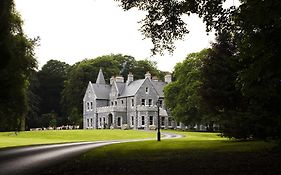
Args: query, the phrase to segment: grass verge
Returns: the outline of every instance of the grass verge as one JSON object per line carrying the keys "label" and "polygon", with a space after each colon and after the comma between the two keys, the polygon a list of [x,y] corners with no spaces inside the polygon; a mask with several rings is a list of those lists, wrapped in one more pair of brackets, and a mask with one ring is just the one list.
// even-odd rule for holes
{"label": "grass verge", "polygon": [[123,140],[141,138],[151,138],[155,137],[155,132],[145,132],[133,130],[48,130],[46,131],[30,131],[20,132],[16,134],[13,132],[0,132],[0,148],[19,146],[31,145],[42,144],[60,143],[71,142],[87,141],[108,140]]}
{"label": "grass verge", "polygon": [[124,174],[128,175],[133,174],[135,175],[142,174],[148,175],[153,174],[215,174],[281,174],[280,165],[281,156],[279,151],[273,151],[275,144],[271,142],[256,141],[240,142],[222,138],[213,133],[177,132],[186,136],[186,137],[179,139],[164,140],[160,142],[152,141],[147,141],[131,143],[126,143],[111,145],[95,149],[75,159],[40,173],[44,175],[54,175],[52,174],[69,175],[75,174],[84,175],[88,175],[92,174],[99,175]]}

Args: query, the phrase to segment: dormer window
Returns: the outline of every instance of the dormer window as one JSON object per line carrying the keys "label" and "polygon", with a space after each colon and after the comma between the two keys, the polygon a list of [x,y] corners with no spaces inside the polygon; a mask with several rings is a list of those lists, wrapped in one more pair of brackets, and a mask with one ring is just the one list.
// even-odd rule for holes
{"label": "dormer window", "polygon": [[145,93],[148,94],[149,92],[149,88],[147,87],[145,87]]}

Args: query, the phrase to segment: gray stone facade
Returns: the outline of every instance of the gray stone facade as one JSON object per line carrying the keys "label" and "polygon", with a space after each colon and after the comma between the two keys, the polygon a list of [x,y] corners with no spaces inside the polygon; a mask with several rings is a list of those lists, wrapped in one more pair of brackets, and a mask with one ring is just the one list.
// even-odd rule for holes
{"label": "gray stone facade", "polygon": [[163,89],[165,85],[171,82],[171,75],[165,75],[165,82],[161,82],[154,78],[152,80],[150,73],[146,74],[144,79],[134,81],[133,76],[130,72],[128,76],[127,82],[124,82],[124,78],[120,76],[110,78],[110,84],[106,84],[104,78],[102,70],[100,70],[96,83],[89,82],[83,100],[83,129],[121,128],[125,127],[129,129],[156,129],[158,117],[158,107],[156,104],[157,100],[159,103],[159,111],[161,128],[167,129],[178,128],[184,128],[183,124],[178,124],[169,114],[165,107]]}

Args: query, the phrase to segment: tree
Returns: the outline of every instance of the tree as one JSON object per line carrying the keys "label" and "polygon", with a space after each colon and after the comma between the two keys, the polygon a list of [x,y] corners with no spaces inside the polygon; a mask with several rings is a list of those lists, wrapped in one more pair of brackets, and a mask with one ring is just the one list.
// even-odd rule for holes
{"label": "tree", "polygon": [[36,67],[36,61],[34,58],[34,48],[36,45],[36,40],[28,39],[24,34],[22,28],[22,22],[19,15],[16,11],[12,0],[0,1],[0,59],[1,57],[0,73],[0,131],[20,129],[23,130],[25,129],[25,120],[28,110],[28,102],[27,91],[29,84],[29,79],[32,73]]}
{"label": "tree", "polygon": [[208,116],[208,117],[213,119],[216,123],[220,125],[221,130],[225,136],[240,138],[245,138],[249,137],[251,125],[251,120],[245,116],[245,111],[247,107],[247,100],[242,94],[240,90],[237,86],[237,81],[238,74],[242,67],[236,54],[237,50],[231,34],[227,33],[222,33],[216,38],[216,42],[212,44],[212,47],[206,57],[202,59],[203,65],[201,71],[202,81],[202,85],[199,90],[199,94],[202,98],[201,105],[202,108]]}
{"label": "tree", "polygon": [[189,54],[187,57],[182,63],[178,63],[175,67],[174,74],[176,81],[170,83],[164,88],[165,102],[167,106],[171,111],[173,116],[178,120],[188,125],[193,125],[201,123],[203,120],[204,115],[200,109],[201,97],[198,92],[198,91],[201,86],[202,82],[201,77],[202,59],[206,57],[206,56],[209,51],[206,49],[200,52],[196,53]]}
{"label": "tree", "polygon": [[158,53],[163,53],[163,50],[167,50],[171,52],[174,50],[174,41],[183,39],[184,35],[189,32],[184,21],[182,19],[183,14],[188,16],[192,13],[197,14],[202,17],[207,26],[206,30],[209,31],[213,28],[219,30],[229,28],[230,20],[229,22],[230,17],[235,11],[234,6],[228,9],[224,9],[222,5],[226,0],[185,0],[181,1],[173,0],[153,0],[115,0],[121,3],[122,8],[125,10],[136,8],[142,11],[146,11],[147,13],[146,17],[141,21],[142,26],[140,30],[146,38],[151,38],[154,47],[152,50],[153,54]]}
{"label": "tree", "polygon": [[237,85],[241,90],[242,94],[249,100],[249,103],[247,111],[252,120],[255,124],[251,129],[251,133],[253,137],[264,138],[270,137],[275,138],[281,138],[281,112],[280,108],[281,98],[281,88],[280,84],[281,71],[280,67],[281,63],[280,57],[281,53],[281,10],[280,12],[281,2],[277,0],[273,0],[257,1],[252,0],[248,1],[243,1],[239,8],[240,12],[236,14],[235,25],[239,27],[236,33],[239,54],[238,55],[242,65],[243,65],[242,70],[239,72]]}
{"label": "tree", "polygon": [[[181,20],[182,15],[189,15],[192,13],[198,14],[206,24],[206,31],[213,29],[219,35],[225,32],[229,33],[232,37],[236,47],[235,55],[240,62],[239,63],[242,67],[236,78],[236,85],[241,93],[249,101],[246,105],[247,110],[247,114],[234,117],[240,120],[241,126],[245,127],[249,121],[255,124],[248,127],[251,127],[243,137],[268,138],[266,137],[281,138],[281,123],[281,113],[279,105],[281,101],[281,91],[280,84],[281,70],[278,65],[280,65],[281,39],[281,17],[281,2],[278,0],[265,0],[261,1],[251,0],[241,0],[238,7],[223,8],[222,4],[226,0],[185,0],[181,1],[171,0],[164,1],[160,0],[151,1],[147,0],[118,0],[124,9],[128,10],[134,7],[148,12],[145,18],[142,22],[141,30],[146,37],[151,38],[154,45],[153,53],[160,52],[164,50],[173,51],[173,47],[174,40],[181,39],[188,31],[185,23]],[[238,126],[233,125],[233,130],[236,130]]]}
{"label": "tree", "polygon": [[64,86],[64,81],[66,80],[68,71],[69,71],[70,65],[66,64],[65,62],[61,62],[56,60],[49,60],[44,66],[43,64],[42,70],[38,71],[37,76],[38,76],[39,86],[37,92],[37,93],[40,99],[39,108],[39,115],[51,113],[51,112],[56,113],[57,117],[57,122],[59,125],[66,124],[68,118],[64,118],[62,115],[61,107],[60,103],[61,99],[61,94],[63,90]]}

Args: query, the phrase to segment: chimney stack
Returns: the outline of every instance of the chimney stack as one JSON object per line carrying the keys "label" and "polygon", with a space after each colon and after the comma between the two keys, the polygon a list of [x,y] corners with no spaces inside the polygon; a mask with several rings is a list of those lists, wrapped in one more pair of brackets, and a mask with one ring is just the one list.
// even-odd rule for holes
{"label": "chimney stack", "polygon": [[150,75],[149,71],[145,74],[145,78],[147,78],[151,79],[151,73]]}
{"label": "chimney stack", "polygon": [[112,85],[115,79],[115,77],[113,75],[110,79],[110,85]]}
{"label": "chimney stack", "polygon": [[134,81],[133,75],[130,71],[127,78],[127,85],[128,85],[133,81]]}
{"label": "chimney stack", "polygon": [[165,82],[167,83],[171,83],[172,81],[172,75],[171,74],[167,74],[166,76],[165,74]]}
{"label": "chimney stack", "polygon": [[115,77],[116,82],[119,83],[117,82],[124,83],[124,77],[120,75],[119,75]]}

